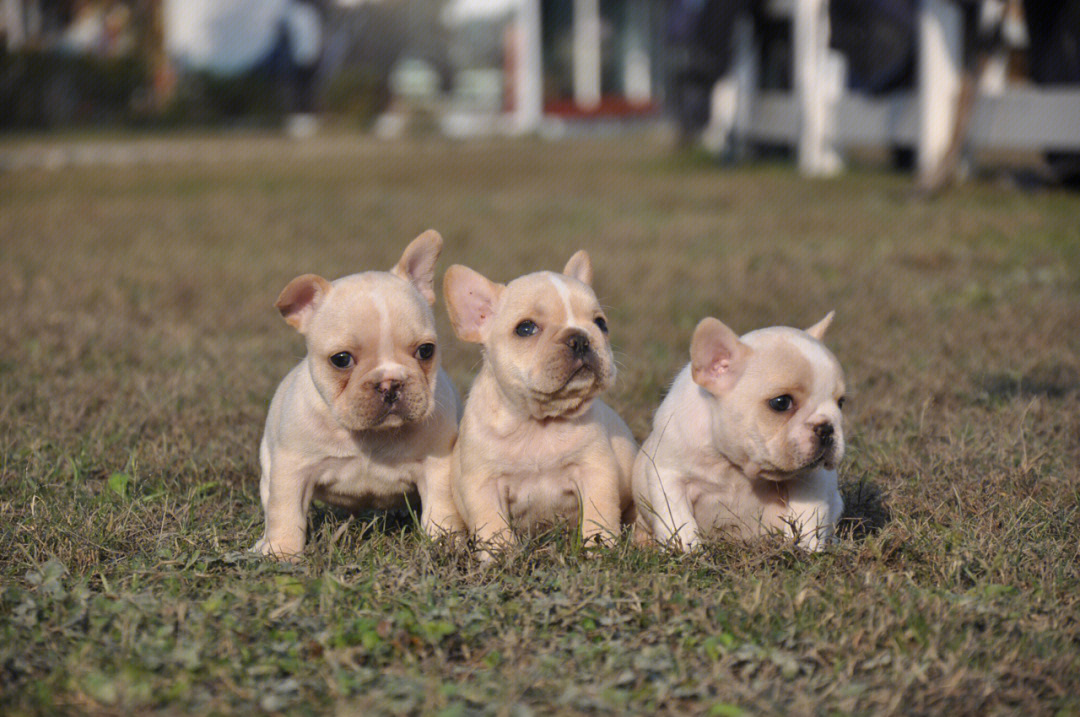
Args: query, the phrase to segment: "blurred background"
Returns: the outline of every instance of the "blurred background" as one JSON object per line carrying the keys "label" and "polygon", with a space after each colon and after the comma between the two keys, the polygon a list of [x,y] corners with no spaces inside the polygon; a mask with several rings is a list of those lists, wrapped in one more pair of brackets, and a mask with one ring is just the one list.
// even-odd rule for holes
{"label": "blurred background", "polygon": [[116,130],[198,127],[282,128],[297,139],[330,129],[359,130],[383,138],[429,133],[461,138],[537,133],[548,137],[652,128],[728,161],[778,152],[792,155],[804,175],[834,175],[850,162],[870,158],[917,170],[925,189],[943,186],[978,163],[1021,163],[1048,181],[1074,181],[1080,171],[1080,0],[0,0],[0,131],[8,134],[93,128]]}

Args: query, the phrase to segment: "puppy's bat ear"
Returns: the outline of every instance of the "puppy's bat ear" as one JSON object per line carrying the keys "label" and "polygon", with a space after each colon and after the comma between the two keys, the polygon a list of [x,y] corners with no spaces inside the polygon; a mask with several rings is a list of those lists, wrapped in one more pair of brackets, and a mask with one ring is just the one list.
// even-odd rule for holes
{"label": "puppy's bat ear", "polygon": [[832,323],[835,313],[835,311],[830,311],[825,317],[815,324],[804,331],[819,341],[822,341],[826,331]]}
{"label": "puppy's bat ear", "polygon": [[570,259],[567,263],[562,272],[565,275],[576,279],[587,285],[591,286],[593,278],[593,271],[590,257],[585,250],[578,250]]}
{"label": "puppy's bat ear", "polygon": [[739,340],[738,336],[729,328],[717,319],[709,317],[700,321],[695,330],[691,344],[691,367],[693,380],[712,394],[718,396],[734,387],[744,368],[751,349]]}
{"label": "puppy's bat ear", "polygon": [[503,285],[492,282],[477,272],[462,265],[453,265],[446,272],[443,282],[443,292],[451,322],[456,334],[461,340],[474,343],[481,343],[485,340],[490,323],[505,288]]}
{"label": "puppy's bat ear", "polygon": [[418,236],[407,246],[400,260],[390,272],[395,275],[413,284],[420,292],[430,305],[434,305],[436,298],[434,288],[435,265],[440,255],[443,244],[443,239],[437,231],[429,229]]}
{"label": "puppy's bat ear", "polygon": [[283,289],[274,305],[287,323],[304,335],[313,314],[329,292],[331,288],[330,282],[320,276],[313,274],[305,274],[295,278]]}

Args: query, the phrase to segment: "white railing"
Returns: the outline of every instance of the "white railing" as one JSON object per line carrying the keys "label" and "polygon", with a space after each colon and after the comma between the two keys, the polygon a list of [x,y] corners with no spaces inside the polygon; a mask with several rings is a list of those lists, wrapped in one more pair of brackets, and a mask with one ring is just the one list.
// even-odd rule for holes
{"label": "white railing", "polygon": [[[827,176],[842,171],[842,149],[857,146],[907,146],[915,148],[919,173],[929,173],[941,163],[953,137],[962,75],[962,13],[950,0],[922,0],[918,21],[917,85],[914,91],[896,92],[878,98],[844,91],[843,57],[829,48],[828,0],[769,0],[767,12],[793,20],[794,90],[789,93],[757,89],[756,55],[749,22],[736,29],[736,56],[731,73],[719,83],[714,99],[713,122],[706,134],[716,138],[789,144],[796,148],[800,170],[809,176]],[[1007,85],[998,92],[979,92],[975,100],[965,136],[965,146],[982,149],[1061,150],[1080,152],[1080,87],[1044,88],[1026,85]]]}

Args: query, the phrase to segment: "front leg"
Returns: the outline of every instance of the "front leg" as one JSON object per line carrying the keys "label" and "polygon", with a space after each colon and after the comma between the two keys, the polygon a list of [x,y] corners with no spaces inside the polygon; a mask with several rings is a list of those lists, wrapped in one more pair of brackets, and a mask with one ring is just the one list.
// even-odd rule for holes
{"label": "front leg", "polygon": [[457,465],[453,477],[455,491],[461,503],[463,521],[468,532],[483,547],[478,557],[485,562],[492,560],[492,552],[508,547],[515,541],[509,523],[509,509],[503,493],[498,484],[497,477],[487,471],[475,469],[468,471]]}
{"label": "front leg", "polygon": [[790,482],[788,508],[784,518],[787,529],[792,531],[798,545],[812,551],[818,551],[835,541],[835,527],[841,516],[843,509],[843,502],[838,489],[837,475],[835,471],[820,469]]}
{"label": "front leg", "polygon": [[450,487],[452,464],[452,456],[429,457],[425,462],[423,478],[418,484],[422,506],[421,524],[425,532],[432,538],[438,538],[446,535],[465,531],[465,525],[453,501]]}
{"label": "front leg", "polygon": [[620,468],[612,451],[593,451],[577,469],[578,475],[577,483],[579,495],[582,503],[581,518],[582,539],[587,542],[595,538],[604,544],[610,545],[619,533],[622,513],[620,495]]}
{"label": "front leg", "polygon": [[291,460],[286,456],[276,456],[266,461],[260,488],[265,517],[264,533],[252,548],[254,552],[283,559],[295,559],[303,552],[306,538],[306,517],[313,494],[314,485],[296,461]]}
{"label": "front leg", "polygon": [[643,514],[652,528],[652,532],[657,541],[683,551],[695,550],[701,544],[701,533],[684,480],[675,472],[658,470],[650,464],[645,470],[649,471],[648,482],[648,505],[638,505],[639,513]]}

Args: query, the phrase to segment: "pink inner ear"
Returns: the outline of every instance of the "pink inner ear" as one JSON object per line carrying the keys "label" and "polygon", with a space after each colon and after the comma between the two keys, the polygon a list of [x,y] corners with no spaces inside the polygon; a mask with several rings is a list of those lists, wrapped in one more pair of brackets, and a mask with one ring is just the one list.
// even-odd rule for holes
{"label": "pink inner ear", "polygon": [[487,311],[489,300],[477,292],[469,290],[468,295],[468,313],[466,317],[472,329],[478,332],[481,331],[484,324],[488,317],[488,311]]}
{"label": "pink inner ear", "polygon": [[479,320],[483,320],[486,316],[486,308],[489,301],[487,298],[474,291],[470,291],[470,297],[473,303],[475,311]]}
{"label": "pink inner ear", "polygon": [[287,323],[303,333],[305,329],[305,325],[316,305],[330,288],[329,282],[315,275],[304,275],[291,281],[278,297],[275,305]]}
{"label": "pink inner ear", "polygon": [[482,343],[484,339],[485,324],[490,321],[502,290],[502,286],[491,282],[478,273],[461,265],[455,265],[449,268],[442,286],[454,329],[460,339],[473,343]]}
{"label": "pink inner ear", "polygon": [[288,297],[288,301],[281,307],[282,311],[286,316],[293,315],[307,308],[313,303],[316,293],[315,285],[307,284],[300,288]]}

